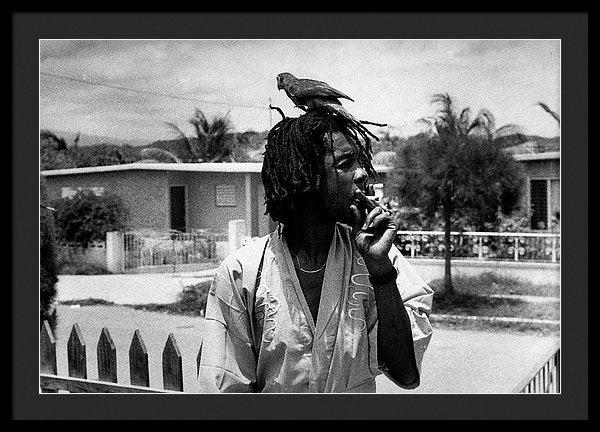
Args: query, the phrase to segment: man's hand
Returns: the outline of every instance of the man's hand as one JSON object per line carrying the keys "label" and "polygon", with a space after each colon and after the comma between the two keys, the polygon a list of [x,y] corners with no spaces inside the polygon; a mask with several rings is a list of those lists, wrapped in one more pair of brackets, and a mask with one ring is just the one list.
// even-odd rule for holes
{"label": "man's hand", "polygon": [[379,277],[389,273],[393,270],[393,266],[389,258],[388,254],[393,244],[397,231],[397,227],[390,214],[380,207],[376,205],[370,212],[353,204],[350,207],[354,215],[354,220],[352,233],[358,250],[363,258],[371,276]]}

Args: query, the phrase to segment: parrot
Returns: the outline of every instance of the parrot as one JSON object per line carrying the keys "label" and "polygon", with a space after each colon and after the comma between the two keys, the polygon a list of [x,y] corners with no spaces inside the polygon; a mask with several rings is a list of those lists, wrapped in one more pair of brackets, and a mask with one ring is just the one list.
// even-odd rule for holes
{"label": "parrot", "polygon": [[340,99],[346,99],[354,102],[353,99],[344,93],[332,87],[325,82],[311,79],[300,79],[288,72],[284,72],[277,75],[277,90],[284,90],[286,94],[296,106],[304,111],[317,108],[324,107],[349,120],[352,125],[363,134],[366,134],[378,141],[378,138],[365,127],[360,120],[358,120],[347,111],[341,104]]}

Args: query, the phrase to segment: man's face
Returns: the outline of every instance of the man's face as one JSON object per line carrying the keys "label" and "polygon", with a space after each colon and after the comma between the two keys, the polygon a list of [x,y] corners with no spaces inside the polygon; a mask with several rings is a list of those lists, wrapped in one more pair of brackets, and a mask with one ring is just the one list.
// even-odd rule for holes
{"label": "man's face", "polygon": [[358,150],[355,144],[340,133],[334,133],[333,138],[333,155],[330,150],[325,154],[322,189],[319,195],[327,218],[334,221],[351,224],[353,219],[353,215],[350,205],[355,204],[354,192],[357,187],[364,190],[368,176],[366,171],[358,165]]}

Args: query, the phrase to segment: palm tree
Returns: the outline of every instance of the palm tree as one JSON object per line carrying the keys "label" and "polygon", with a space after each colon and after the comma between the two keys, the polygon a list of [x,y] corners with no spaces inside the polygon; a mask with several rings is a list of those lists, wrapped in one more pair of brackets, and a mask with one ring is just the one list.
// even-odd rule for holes
{"label": "palm tree", "polygon": [[548,105],[542,102],[538,102],[537,104],[545,111],[553,117],[558,123],[560,126],[560,116],[554,111],[548,107]]}
{"label": "palm tree", "polygon": [[190,155],[191,155],[190,162],[218,162],[233,161],[232,153],[233,149],[231,145],[227,140],[227,134],[232,130],[232,124],[227,115],[215,117],[212,122],[208,120],[202,111],[196,108],[193,116],[188,122],[193,126],[195,133],[195,137],[187,137],[177,125],[170,122],[166,122],[167,125],[177,132],[178,136],[183,140]]}
{"label": "palm tree", "polygon": [[189,137],[173,122],[165,122],[165,124],[175,131],[179,139],[184,143],[187,153],[186,157],[179,157],[171,151],[160,148],[147,148],[142,151],[143,162],[156,162],[162,160],[179,163],[184,162],[235,162],[233,155],[233,146],[228,139],[228,135],[232,129],[232,124],[227,114],[224,116],[215,116],[212,121],[209,121],[201,110],[196,107],[193,117],[188,121],[193,127],[195,132],[195,136]]}
{"label": "palm tree", "polygon": [[423,145],[404,150],[398,172],[400,193],[407,204],[412,204],[423,209],[427,216],[433,216],[438,212],[442,215],[444,227],[445,291],[449,293],[453,291],[451,276],[451,230],[453,220],[466,216],[479,226],[497,217],[498,209],[507,214],[518,205],[520,190],[520,168],[511,156],[502,151],[501,147],[508,141],[524,143],[525,139],[518,126],[511,124],[496,128],[495,118],[489,110],[481,109],[473,119],[469,108],[457,110],[451,97],[447,94],[435,94],[431,102],[438,106],[435,115],[421,120],[429,125],[429,136]]}

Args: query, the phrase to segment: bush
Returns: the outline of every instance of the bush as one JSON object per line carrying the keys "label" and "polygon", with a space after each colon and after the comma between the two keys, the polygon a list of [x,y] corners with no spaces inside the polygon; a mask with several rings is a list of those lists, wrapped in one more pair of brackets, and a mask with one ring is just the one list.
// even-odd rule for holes
{"label": "bush", "polygon": [[[52,330],[55,329],[57,317],[55,305],[57,274],[57,257],[55,233],[52,211],[42,206],[40,209],[40,326],[45,319],[49,324]],[[45,184],[42,181],[40,185],[40,194],[41,204],[45,206],[46,198]]]}
{"label": "bush", "polygon": [[72,242],[84,248],[94,241],[104,241],[107,232],[120,230],[124,228],[127,216],[126,211],[119,197],[109,194],[98,196],[91,191],[78,191],[72,198],[62,198],[52,203],[56,210],[55,219],[60,240],[66,242]]}
{"label": "bush", "polygon": [[207,281],[201,282],[197,284],[185,287],[178,295],[178,301],[175,303],[180,313],[195,315],[200,315],[204,316],[205,313],[208,294],[212,281],[208,280]]}
{"label": "bush", "polygon": [[100,265],[83,261],[83,260],[74,259],[72,260],[59,260],[58,265],[58,269],[59,274],[64,275],[100,275],[113,274],[104,267]]}

